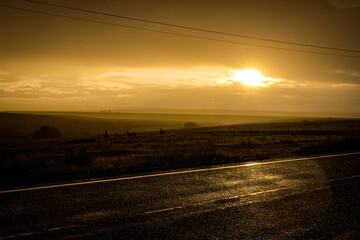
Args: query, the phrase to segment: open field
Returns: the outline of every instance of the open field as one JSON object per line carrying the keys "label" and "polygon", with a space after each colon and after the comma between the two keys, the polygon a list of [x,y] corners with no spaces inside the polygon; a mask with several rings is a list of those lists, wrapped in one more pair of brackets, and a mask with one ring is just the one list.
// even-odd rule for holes
{"label": "open field", "polygon": [[[26,131],[14,131],[16,124],[24,120],[16,120],[24,115],[13,115],[12,121],[8,123],[8,133],[4,124],[5,119],[1,117],[2,125],[2,136],[0,140],[0,165],[2,189],[22,185],[87,178],[112,176],[140,172],[220,164],[296,156],[313,155],[324,153],[353,151],[360,150],[360,120],[352,119],[317,119],[297,120],[260,123],[242,124],[185,129],[181,127],[183,122],[174,120],[148,120],[148,131],[139,131],[140,127],[146,125],[144,119],[138,120],[104,119],[75,116],[62,117],[37,115],[25,115],[35,123],[27,126]],[[49,139],[34,139],[31,134],[34,127],[45,124],[59,128],[64,133],[61,138]],[[83,126],[84,132],[75,134],[70,131],[66,132],[64,126],[71,123],[75,126]],[[108,139],[103,136],[104,125],[109,133]],[[137,135],[127,135],[126,130],[133,131],[136,129]],[[93,126],[98,130],[91,132],[85,130]],[[165,129],[165,133],[160,135],[159,128]],[[120,135],[114,136],[115,131]],[[129,128],[132,123],[133,129]]]}
{"label": "open field", "polygon": [[123,134],[127,131],[135,132],[155,131],[161,128],[166,129],[173,129],[182,128],[185,122],[195,122],[201,127],[235,124],[245,123],[266,122],[283,121],[295,118],[294,117],[274,116],[231,115],[190,114],[168,114],[146,113],[118,113],[96,112],[13,112],[9,113],[0,113],[0,136],[32,136],[37,129],[43,125],[48,125],[58,128],[65,136],[74,135],[81,136],[102,134],[106,131],[113,133]]}

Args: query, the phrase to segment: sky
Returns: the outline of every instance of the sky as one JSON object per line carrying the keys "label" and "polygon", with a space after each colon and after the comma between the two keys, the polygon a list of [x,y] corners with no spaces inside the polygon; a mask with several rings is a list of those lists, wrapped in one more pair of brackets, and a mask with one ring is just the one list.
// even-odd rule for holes
{"label": "sky", "polygon": [[[0,0],[0,49],[0,111],[19,110],[91,110],[137,108],[208,109],[227,109],[251,111],[336,112],[360,113],[360,0],[184,0],[180,1],[150,0],[113,1],[109,0],[41,0],[48,3],[105,13],[244,36],[240,37],[181,28],[67,9],[21,0]],[[6,6],[71,17],[67,18],[4,7]],[[329,48],[346,49],[351,51],[340,51]],[[298,43],[317,47],[288,43]]]}

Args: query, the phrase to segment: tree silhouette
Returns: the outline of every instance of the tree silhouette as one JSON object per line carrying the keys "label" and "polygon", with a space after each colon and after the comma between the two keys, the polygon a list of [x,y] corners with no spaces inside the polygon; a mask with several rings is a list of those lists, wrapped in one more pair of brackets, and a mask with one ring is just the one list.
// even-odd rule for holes
{"label": "tree silhouette", "polygon": [[184,124],[184,127],[187,128],[194,128],[199,126],[197,123],[193,122],[188,122]]}
{"label": "tree silhouette", "polygon": [[35,138],[40,139],[57,138],[61,136],[61,132],[57,129],[55,127],[47,126],[46,125],[39,128],[39,129],[35,131],[34,136]]}

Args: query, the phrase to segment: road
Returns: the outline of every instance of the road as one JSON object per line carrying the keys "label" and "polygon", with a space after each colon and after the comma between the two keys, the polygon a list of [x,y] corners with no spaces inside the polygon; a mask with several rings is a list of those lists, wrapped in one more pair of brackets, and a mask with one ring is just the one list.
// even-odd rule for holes
{"label": "road", "polygon": [[1,209],[0,218],[1,226],[0,239],[179,239],[359,239],[360,219],[360,153],[332,155],[311,158],[287,159],[257,162],[151,174],[143,176],[136,176],[31,188],[0,191]]}

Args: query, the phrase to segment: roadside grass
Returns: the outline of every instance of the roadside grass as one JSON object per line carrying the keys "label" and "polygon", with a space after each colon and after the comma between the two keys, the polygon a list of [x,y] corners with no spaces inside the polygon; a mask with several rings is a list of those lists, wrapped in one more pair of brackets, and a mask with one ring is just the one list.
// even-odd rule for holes
{"label": "roadside grass", "polygon": [[83,137],[64,137],[56,139],[43,139],[7,137],[0,138],[0,163],[1,189],[22,185],[64,181],[86,178],[106,177],[124,174],[202,166],[278,158],[355,151],[360,150],[360,120],[347,119],[330,121],[324,120],[253,124],[248,124],[187,129],[166,130],[164,135],[158,131],[138,133],[135,137],[124,134],[114,138],[113,134],[108,139],[101,135],[95,135]]}

